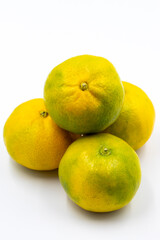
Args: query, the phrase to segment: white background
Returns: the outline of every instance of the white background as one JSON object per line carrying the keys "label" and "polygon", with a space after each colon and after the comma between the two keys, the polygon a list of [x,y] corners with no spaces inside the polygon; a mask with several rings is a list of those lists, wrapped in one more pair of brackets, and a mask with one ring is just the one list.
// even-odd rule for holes
{"label": "white background", "polygon": [[[160,77],[160,1],[136,0],[132,1],[124,0],[82,0],[78,1],[74,0],[44,0],[29,0],[25,1],[19,0],[0,0],[0,239],[4,240],[53,239],[57,240],[66,239],[108,239],[112,240],[119,239],[127,240],[160,239],[160,145],[160,133],[159,129],[160,115],[160,89],[159,85]],[[16,106],[25,101],[34,98],[43,97],[43,87],[47,76],[53,67],[70,57],[82,54],[91,54],[105,57],[114,64],[122,80],[128,81],[141,87],[151,99],[155,107],[156,113],[156,121],[154,131],[151,138],[144,147],[137,151],[141,161],[142,175],[142,181],[138,192],[130,204],[121,210],[111,213],[97,214],[84,211],[70,201],[67,197],[58,180],[57,171],[47,173],[31,171],[17,164],[9,157],[3,142],[3,127],[6,120]]]}

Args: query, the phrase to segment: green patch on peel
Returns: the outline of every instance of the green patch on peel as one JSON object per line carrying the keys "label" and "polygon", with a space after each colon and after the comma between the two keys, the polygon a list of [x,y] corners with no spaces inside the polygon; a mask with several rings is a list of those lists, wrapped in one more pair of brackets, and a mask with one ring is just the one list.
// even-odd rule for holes
{"label": "green patch on peel", "polygon": [[66,181],[63,181],[62,183],[64,190],[65,188],[66,193],[70,195],[70,190],[68,185]]}
{"label": "green patch on peel", "polygon": [[[116,175],[116,173],[113,173],[113,172],[108,175],[104,175],[97,173],[96,175],[94,172],[94,178],[93,178],[90,176],[89,175],[87,179],[91,182],[88,184],[90,184],[99,192],[103,193],[104,196],[108,196],[112,197],[114,203],[119,204],[123,204],[128,202],[133,196],[133,192],[135,192],[135,181],[132,177],[130,178],[125,179],[126,177],[126,173],[124,173],[121,175],[125,174],[125,176],[124,178]],[[130,191],[127,190],[130,189]]]}

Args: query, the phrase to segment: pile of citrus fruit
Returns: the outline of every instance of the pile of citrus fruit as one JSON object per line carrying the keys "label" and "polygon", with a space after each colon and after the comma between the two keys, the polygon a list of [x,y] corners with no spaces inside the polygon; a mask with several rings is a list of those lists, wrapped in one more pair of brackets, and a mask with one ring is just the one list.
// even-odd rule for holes
{"label": "pile of citrus fruit", "polygon": [[139,87],[127,82],[121,82],[119,75],[113,65],[105,58],[88,55],[83,55],[69,59],[55,67],[49,74],[44,87],[44,99],[33,99],[18,106],[12,113],[7,120],[4,127],[4,141],[8,152],[13,159],[20,164],[31,169],[44,171],[59,168],[58,172],[60,181],[64,189],[70,198],[78,205],[86,210],[96,212],[107,212],[119,209],[129,203],[137,191],[141,180],[141,172],[139,159],[135,151],[137,149],[144,145],[151,135],[154,126],[155,114],[154,108],[152,103],[146,94]]}

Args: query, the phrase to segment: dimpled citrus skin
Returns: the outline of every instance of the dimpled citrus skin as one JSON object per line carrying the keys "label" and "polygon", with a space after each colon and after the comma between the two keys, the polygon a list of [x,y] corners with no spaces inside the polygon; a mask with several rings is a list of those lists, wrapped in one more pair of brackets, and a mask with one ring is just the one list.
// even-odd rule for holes
{"label": "dimpled citrus skin", "polygon": [[62,185],[68,195],[77,205],[86,210],[96,212],[107,212],[119,209],[129,203],[135,194],[140,184],[141,178],[141,174],[139,158],[133,149],[125,142],[121,139],[110,134],[102,133],[80,138],[71,144],[65,153],[59,165],[59,178]]}
{"label": "dimpled citrus skin", "polygon": [[108,128],[104,131],[110,133],[119,137],[126,141],[127,143],[131,145],[132,148],[136,150],[143,146],[149,138],[150,137],[153,130],[155,119],[155,112],[154,107],[151,101],[144,91],[138,87],[130,83],[126,82],[122,82],[125,90],[125,97],[123,106],[120,114],[117,120]]}
{"label": "dimpled citrus skin", "polygon": [[28,168],[36,170],[52,170],[58,168],[61,159],[64,153],[71,142],[70,135],[64,130],[59,128],[47,114],[43,99],[34,99],[21,104],[17,107],[12,113],[7,120],[4,127],[4,141],[8,152],[13,159],[20,164]]}
{"label": "dimpled citrus skin", "polygon": [[53,69],[47,78],[44,89],[44,96],[46,107],[50,115],[59,126],[71,132],[81,134],[98,132],[103,130],[114,122],[117,118],[120,112],[124,98],[124,91],[122,83],[113,65],[107,60],[105,58],[88,55],[81,55],[67,60]]}

